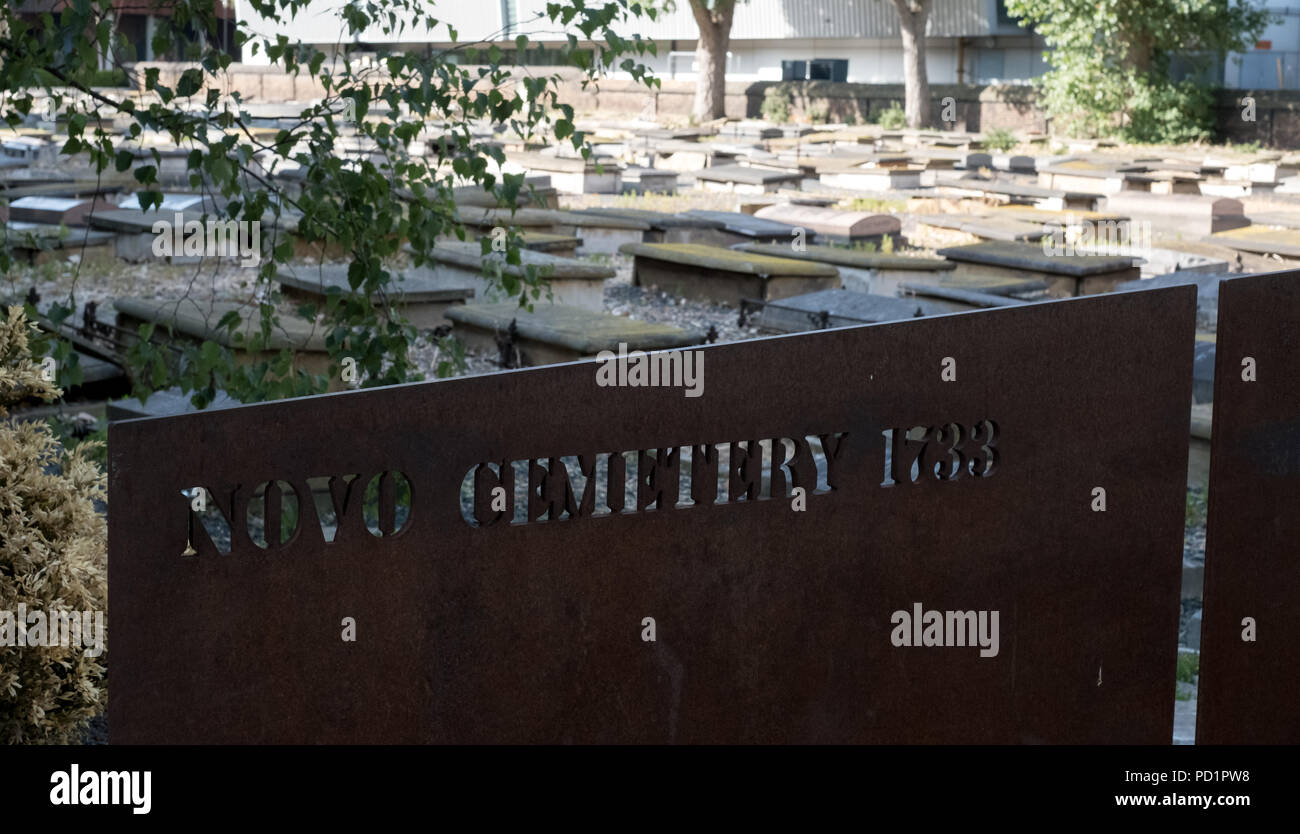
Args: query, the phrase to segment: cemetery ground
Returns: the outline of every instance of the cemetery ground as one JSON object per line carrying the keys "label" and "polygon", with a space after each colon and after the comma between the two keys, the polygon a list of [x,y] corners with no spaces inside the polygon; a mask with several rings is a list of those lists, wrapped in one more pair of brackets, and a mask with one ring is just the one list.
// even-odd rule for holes
{"label": "cemetery ground", "polygon": [[[1300,157],[1250,148],[1121,146],[1030,136],[1001,154],[984,151],[978,135],[847,126],[791,127],[732,121],[712,135],[671,125],[624,125],[588,118],[601,169],[550,148],[526,148],[505,138],[508,171],[525,173],[550,205],[525,204],[517,215],[491,213],[468,195],[459,209],[473,236],[506,224],[520,225],[531,257],[553,278],[554,299],[537,301],[531,314],[510,308],[472,275],[478,254],[448,240],[445,261],[416,270],[403,258],[389,265],[410,284],[398,286],[407,316],[424,315],[413,357],[424,378],[472,375],[586,357],[624,343],[647,349],[738,341],[776,334],[1030,303],[1041,300],[1192,281],[1201,289],[1197,369],[1213,368],[1215,286],[1220,278],[1300,265]],[[86,379],[57,404],[16,411],[15,418],[48,418],[68,445],[103,436],[108,419],[187,410],[183,397],[126,403],[124,365],[91,331],[132,332],[141,322],[174,323],[194,339],[232,307],[256,315],[252,271],[233,258],[204,257],[191,264],[137,255],[140,231],[151,220],[122,200],[98,221],[86,199],[118,200],[123,194],[87,195],[80,173],[32,165],[27,178],[53,184],[39,198],[10,196],[7,219],[11,237],[40,223],[67,234],[0,279],[0,298],[35,301],[38,310],[73,296],[77,306],[67,320],[83,331]],[[1195,405],[1188,493],[1175,741],[1193,740],[1201,583],[1204,575],[1208,397]],[[274,300],[286,321],[285,342],[308,354],[321,354],[325,319],[298,320],[298,305],[347,266],[344,260],[301,256]],[[1076,232],[1120,222],[1130,231],[1122,252],[1094,246]],[[1043,237],[1081,242],[1076,252],[1048,254]],[[15,195],[26,182],[11,175],[0,180]],[[101,723],[86,738],[103,741]]]}

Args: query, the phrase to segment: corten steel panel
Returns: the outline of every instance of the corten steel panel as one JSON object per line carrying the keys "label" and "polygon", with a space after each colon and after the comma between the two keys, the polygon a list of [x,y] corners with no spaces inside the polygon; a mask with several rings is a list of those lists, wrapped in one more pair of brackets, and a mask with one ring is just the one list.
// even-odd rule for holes
{"label": "corten steel panel", "polygon": [[[1194,287],[1179,287],[704,347],[705,395],[687,398],[680,387],[598,387],[595,361],[118,424],[110,428],[111,733],[115,742],[1169,742],[1171,737],[1195,301]],[[471,526],[460,514],[459,485],[479,462],[625,451],[842,432],[828,493],[806,495],[806,511],[795,512],[783,476],[775,498],[673,507],[573,519]],[[400,470],[412,483],[412,518],[395,538],[376,538],[358,523],[325,545],[309,506],[296,537],[278,552],[237,541],[231,553],[184,556],[190,511],[180,490],[202,484],[218,497],[262,481]],[[995,468],[974,441],[959,478],[885,481],[885,434],[889,428],[983,423],[997,423]],[[890,616],[916,603],[927,610],[999,611],[999,654],[988,658],[972,647],[895,647]],[[790,478],[813,494],[815,467],[801,447]],[[742,466],[726,495],[741,498],[757,471]],[[933,443],[924,457],[930,472],[954,472]],[[342,617],[356,618],[357,642],[340,640]],[[940,381],[943,357],[956,359],[957,381]],[[657,642],[642,642],[644,617],[656,618]],[[1107,511],[1092,511],[1094,486],[1107,490]],[[575,487],[573,509],[584,510],[583,489]]]}
{"label": "corten steel panel", "polygon": [[[1197,720],[1197,743],[1300,744],[1300,271],[1228,280],[1220,284],[1214,389],[1206,563]],[[1255,620],[1255,641],[1243,640],[1245,617]],[[1253,358],[1255,381],[1245,381],[1243,359]]]}

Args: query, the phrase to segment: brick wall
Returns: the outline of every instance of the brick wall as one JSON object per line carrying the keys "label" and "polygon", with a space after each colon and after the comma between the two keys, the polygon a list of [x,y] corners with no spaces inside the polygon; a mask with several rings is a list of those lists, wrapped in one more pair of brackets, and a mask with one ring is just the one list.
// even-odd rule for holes
{"label": "brick wall", "polygon": [[[893,104],[903,105],[903,86],[820,82],[731,82],[726,85],[725,113],[732,118],[759,118],[765,92],[778,85],[791,92],[793,117],[802,118],[815,108],[825,110],[830,121],[863,121]],[[932,85],[932,123],[940,125],[946,98],[951,98],[955,117],[952,129],[969,131],[1047,129],[1045,114],[1036,106],[1033,88],[1021,85]],[[1300,147],[1300,91],[1222,91],[1217,94],[1216,112],[1222,137],[1235,142],[1257,142],[1266,147]],[[583,89],[576,70],[562,68],[556,71],[563,77],[561,98],[581,113],[598,113],[603,117],[636,116],[642,113],[687,118],[692,110],[694,82],[664,80],[660,88],[652,90],[631,81],[606,80]],[[226,92],[238,91],[249,102],[267,102],[318,98],[325,94],[320,84],[305,74],[292,77],[275,68],[234,64],[223,85]],[[150,65],[160,67],[160,81],[170,87],[190,64],[152,63],[136,65],[139,72]],[[1243,119],[1244,95],[1255,99],[1254,122]]]}

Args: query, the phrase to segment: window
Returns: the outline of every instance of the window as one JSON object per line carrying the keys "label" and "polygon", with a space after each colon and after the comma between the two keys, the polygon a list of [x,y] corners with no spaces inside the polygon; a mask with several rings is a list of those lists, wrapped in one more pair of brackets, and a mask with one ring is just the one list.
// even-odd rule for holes
{"label": "window", "polygon": [[782,61],[782,81],[790,81],[819,80],[837,82],[845,82],[847,78],[848,59],[816,59],[811,61]]}
{"label": "window", "polygon": [[807,79],[807,64],[803,61],[782,61],[782,81],[801,81]]}
{"label": "window", "polygon": [[808,80],[823,80],[835,82],[844,82],[847,78],[847,59],[820,59],[809,62],[808,71]]}

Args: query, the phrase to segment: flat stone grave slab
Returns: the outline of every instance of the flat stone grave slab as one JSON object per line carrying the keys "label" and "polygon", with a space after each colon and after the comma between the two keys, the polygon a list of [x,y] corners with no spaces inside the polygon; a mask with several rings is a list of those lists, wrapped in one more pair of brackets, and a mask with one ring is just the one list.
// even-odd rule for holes
{"label": "flat stone grave slab", "polygon": [[[796,239],[795,227],[788,224],[741,213],[696,209],[683,213],[687,216],[718,222],[722,224],[726,245],[748,242],[788,242]],[[804,238],[805,243],[811,243],[815,237],[815,231],[805,231]]]}
{"label": "flat stone grave slab", "polygon": [[1133,258],[1093,255],[1046,255],[1042,246],[1008,242],[987,242],[978,244],[941,249],[936,254],[959,263],[956,272],[974,277],[999,277],[1044,281],[1048,286],[1048,296],[1065,297],[1110,292],[1119,282],[1139,279],[1140,271]]}
{"label": "flat stone grave slab", "polygon": [[8,206],[8,220],[52,225],[81,226],[86,224],[86,215],[92,212],[104,211],[116,208],[113,204],[100,198],[84,199],[73,197],[27,196],[11,201]]}
{"label": "flat stone grave slab", "polygon": [[934,285],[902,283],[899,295],[906,300],[923,300],[938,312],[957,312],[1023,305],[1031,302],[1017,298],[1007,294],[996,294],[944,284]]}
{"label": "flat stone grave slab", "polygon": [[[166,213],[185,212],[192,212],[196,215],[202,214],[205,210],[209,213],[213,213],[217,207],[213,200],[203,195],[186,193],[166,193],[162,195],[162,204],[156,207],[151,206],[150,211]],[[141,211],[138,193],[126,193],[118,196],[114,201],[119,209]]]}
{"label": "flat stone grave slab", "polygon": [[1125,215],[1137,222],[1149,223],[1153,229],[1190,238],[1196,238],[1223,231],[1248,226],[1251,222],[1244,214],[1242,202],[1235,199],[1176,194],[1170,195],[1156,195],[1127,192],[1108,196],[1104,202],[1104,210]]}
{"label": "flat stone grave slab", "polygon": [[786,204],[778,204],[759,209],[754,216],[788,224],[797,228],[804,228],[815,232],[818,239],[824,242],[847,243],[873,243],[880,246],[886,237],[892,238],[896,244],[901,236],[901,220],[891,215],[852,211],[839,211],[827,208]]}
{"label": "flat stone grave slab", "polygon": [[803,172],[736,165],[716,166],[695,172],[696,181],[705,191],[720,191],[747,194],[757,194],[773,192],[785,185],[799,182],[803,177]]}
{"label": "flat stone grave slab", "polygon": [[114,257],[113,250],[115,234],[83,227],[70,227],[46,224],[11,221],[4,226],[3,239],[17,257],[25,262],[41,263],[53,258],[64,258],[73,255],[89,260],[110,260]]}
{"label": "flat stone grave slab", "polygon": [[828,289],[764,303],[756,318],[757,327],[764,332],[789,333],[923,317],[938,312],[933,306],[921,300],[889,297],[841,289]]}
{"label": "flat stone grave slab", "polygon": [[820,173],[818,178],[820,182],[828,186],[847,189],[852,191],[883,192],[904,189],[914,189],[922,186],[922,170],[884,167],[879,166],[873,167],[858,166]]}
{"label": "flat stone grave slab", "polygon": [[[330,362],[326,349],[326,328],[283,311],[279,312],[279,324],[272,329],[266,350],[257,352],[250,351],[244,346],[260,329],[260,312],[256,304],[225,300],[173,299],[150,299],[119,297],[112,303],[117,312],[117,325],[131,332],[128,338],[133,338],[138,324],[155,324],[153,340],[202,342],[210,340],[231,349],[239,362],[251,362],[275,358],[282,349],[295,351],[293,366],[315,374],[327,374]],[[224,316],[232,311],[240,314],[242,320],[234,334],[244,336],[242,341],[234,338],[228,329],[217,326]]]}
{"label": "flat stone grave slab", "polygon": [[[550,184],[550,178],[546,176],[526,177],[524,185],[517,194],[515,201],[516,207],[534,206],[544,208],[554,208],[558,206],[558,193]],[[454,189],[454,201],[458,207],[473,207],[494,208],[498,207],[494,195],[477,186],[461,186]]]}
{"label": "flat stone grave slab", "polygon": [[917,215],[913,217],[920,226],[923,233],[933,235],[935,230],[944,230],[950,232],[958,232],[972,239],[968,242],[986,240],[1031,242],[1039,240],[1050,233],[1042,223],[1030,222],[1011,217],[981,216],[966,216],[955,214],[948,214],[932,215]]}
{"label": "flat stone grave slab", "polygon": [[[582,243],[582,239],[574,236],[540,231],[523,231],[520,235],[524,248],[529,250],[546,253],[561,257],[572,258],[576,256],[578,248]],[[485,237],[491,237],[491,234],[480,234],[480,238]]]}
{"label": "flat stone grave slab", "polygon": [[[445,311],[451,306],[469,302],[474,296],[474,289],[449,283],[449,279],[423,275],[404,275],[399,271],[389,270],[396,273],[387,291],[394,304],[413,325],[421,329],[434,329],[451,323],[445,316]],[[285,297],[316,303],[322,311],[329,295],[335,293],[346,295],[351,291],[348,279],[348,265],[304,265],[282,267],[276,276]]]}
{"label": "flat stone grave slab", "polygon": [[591,208],[571,210],[571,214],[590,214],[629,218],[646,223],[649,227],[643,234],[643,243],[695,243],[719,245],[728,245],[734,241],[736,236],[726,230],[726,222],[720,219],[703,217],[687,213],[675,214],[643,209],[616,207],[591,207]]}
{"label": "flat stone grave slab", "polygon": [[[183,393],[179,386],[152,392],[143,403],[138,397],[108,402],[106,408],[108,422],[141,418],[170,416],[200,412],[191,402],[192,393]],[[214,399],[203,411],[218,410],[243,405],[238,401],[232,398],[224,391],[218,390]]]}
{"label": "flat stone grave slab", "polygon": [[1204,240],[1239,251],[1267,255],[1277,255],[1285,258],[1300,259],[1300,230],[1290,229],[1278,229],[1266,227],[1249,226],[1206,236]]}
{"label": "flat stone grave slab", "polygon": [[1274,211],[1261,211],[1249,210],[1247,218],[1250,224],[1258,226],[1272,226],[1290,229],[1300,229],[1300,212]]}
{"label": "flat stone grave slab", "polygon": [[519,364],[531,366],[559,363],[592,356],[606,350],[617,351],[622,343],[629,350],[658,350],[702,344],[705,339],[703,334],[668,325],[643,321],[559,304],[536,305],[531,313],[513,301],[494,304],[470,304],[449,309],[447,315],[455,324],[455,333],[470,347],[493,354],[513,356]]}
{"label": "flat stone grave slab", "polygon": [[907,282],[939,283],[941,276],[954,270],[956,264],[940,258],[893,255],[853,248],[811,245],[797,251],[789,244],[767,244],[747,243],[734,246],[736,250],[777,257],[812,261],[834,266],[839,272],[844,289],[884,296],[897,296],[900,283]]}
{"label": "flat stone grave slab", "polygon": [[[617,275],[611,267],[525,249],[520,252],[521,266],[505,264],[502,252],[483,255],[480,242],[447,240],[439,242],[429,253],[433,263],[405,270],[407,277],[432,279],[448,287],[458,286],[474,289],[476,301],[487,302],[503,300],[501,289],[488,282],[483,275],[484,259],[499,263],[504,273],[523,280],[528,266],[535,266],[550,288],[554,303],[600,312],[604,307],[604,281]],[[544,294],[540,302],[548,303]]]}
{"label": "flat stone grave slab", "polygon": [[804,260],[781,258],[698,244],[627,244],[619,252],[634,257],[633,282],[639,286],[654,286],[673,295],[734,305],[746,298],[769,300],[788,297],[818,290],[839,288],[841,284],[837,269],[831,265]]}
{"label": "flat stone grave slab", "polygon": [[534,231],[542,231],[578,239],[582,242],[577,248],[577,254],[613,254],[622,244],[643,242],[645,233],[651,229],[649,223],[634,217],[560,210],[524,208],[511,212],[507,209],[486,209],[481,212],[467,212],[460,216],[464,224],[482,230],[513,226]]}
{"label": "flat stone grave slab", "polygon": [[963,197],[980,197],[1006,203],[1016,203],[1033,206],[1045,210],[1065,210],[1069,209],[1092,210],[1101,198],[1097,194],[1044,187],[1002,179],[988,179],[967,175],[936,180],[934,191],[940,195]]}
{"label": "flat stone grave slab", "polygon": [[1097,194],[1114,194],[1124,191],[1150,191],[1151,178],[1144,174],[1116,170],[1111,167],[1085,161],[1067,161],[1038,169],[1038,185],[1042,187]]}
{"label": "flat stone grave slab", "polygon": [[563,157],[531,152],[509,152],[501,169],[504,173],[548,174],[552,185],[558,192],[576,194],[592,193],[615,194],[620,192],[621,174],[617,165],[613,160],[588,160],[577,157]]}
{"label": "flat stone grave slab", "polygon": [[677,180],[678,176],[676,171],[640,166],[630,166],[622,170],[621,187],[623,194],[667,194],[674,193],[677,189]]}

